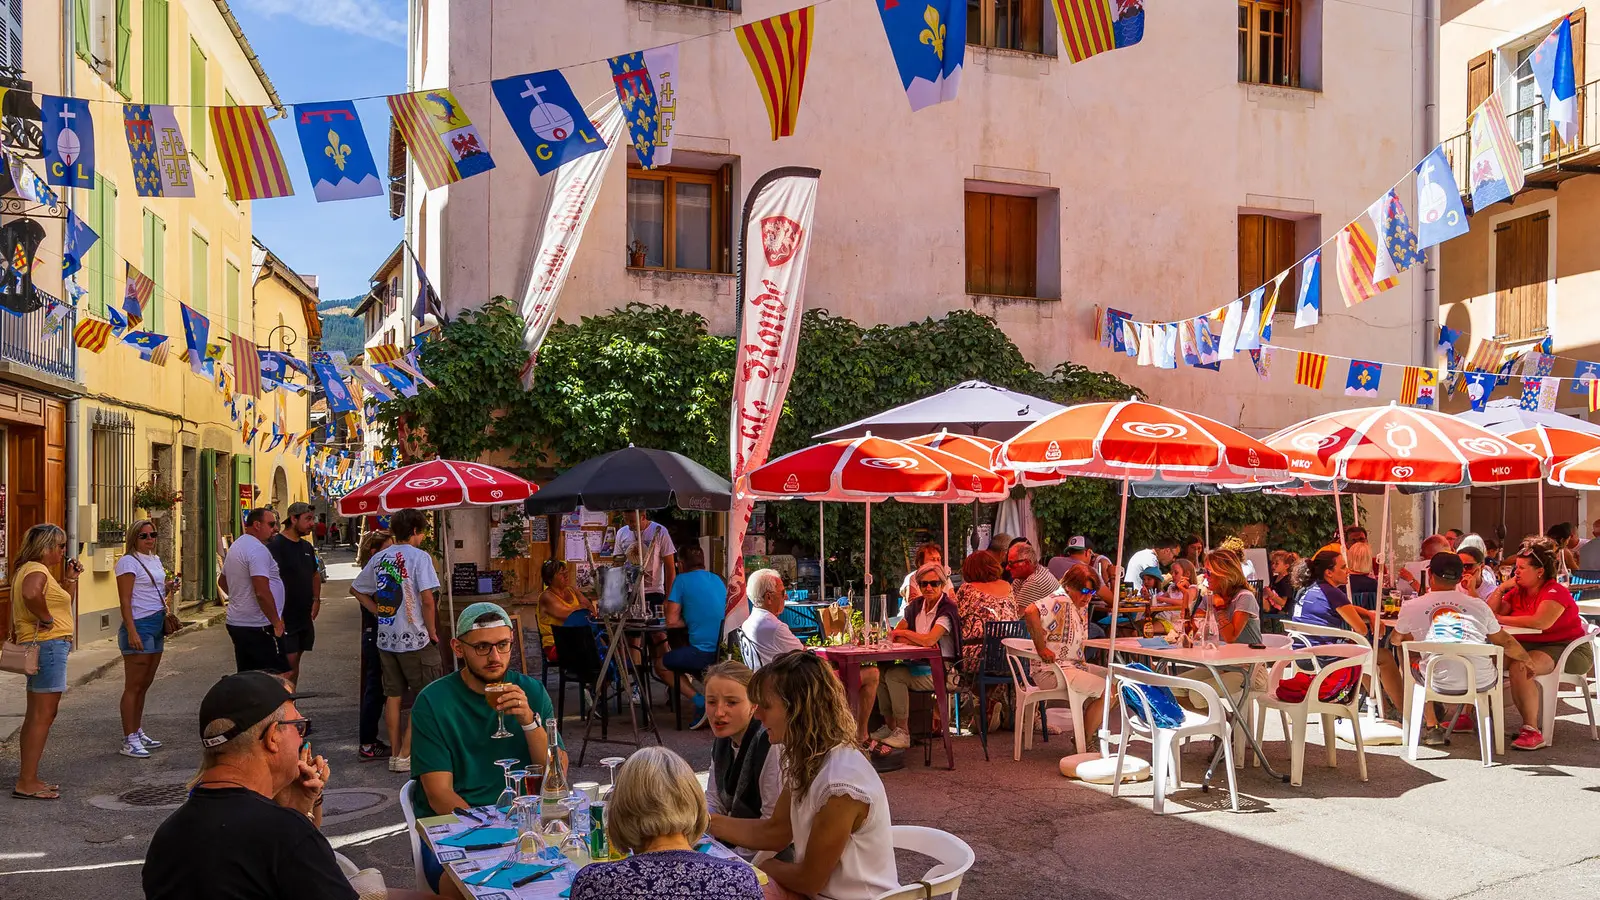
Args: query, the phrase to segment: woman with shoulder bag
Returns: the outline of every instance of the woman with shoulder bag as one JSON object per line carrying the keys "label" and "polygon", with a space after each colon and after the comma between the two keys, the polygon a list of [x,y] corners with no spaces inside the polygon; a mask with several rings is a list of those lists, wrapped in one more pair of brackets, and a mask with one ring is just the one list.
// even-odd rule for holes
{"label": "woman with shoulder bag", "polygon": [[125,737],[119,753],[132,758],[150,757],[149,749],[161,747],[161,742],[147,735],[142,727],[142,717],[147,693],[156,675],[163,653],[165,636],[182,626],[170,607],[170,599],[177,586],[177,579],[167,578],[161,559],[154,553],[158,528],[151,519],[140,519],[127,532],[124,555],[118,560],[114,568],[120,603],[122,623],[118,633],[118,644],[124,660],[125,681],[120,703],[121,724]]}
{"label": "woman with shoulder bag", "polygon": [[[19,773],[11,796],[18,799],[59,800],[59,785],[45,783],[38,778],[39,763],[66,684],[67,657],[74,639],[73,611],[81,565],[74,559],[66,559],[67,536],[61,528],[52,524],[39,524],[29,529],[12,564],[12,639],[37,655],[27,676],[26,708],[21,732]],[[59,583],[49,570],[62,565],[63,577]]]}

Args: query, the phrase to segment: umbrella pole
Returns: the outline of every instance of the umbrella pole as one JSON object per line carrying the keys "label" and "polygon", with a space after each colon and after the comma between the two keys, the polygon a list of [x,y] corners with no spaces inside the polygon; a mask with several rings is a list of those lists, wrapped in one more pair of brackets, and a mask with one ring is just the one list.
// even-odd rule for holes
{"label": "umbrella pole", "polygon": [[1204,530],[1204,543],[1207,549],[1211,549],[1212,545],[1210,538],[1209,519],[1209,495],[1202,494],[1202,499]]}
{"label": "umbrella pole", "polygon": [[819,601],[826,601],[827,597],[826,586],[825,514],[825,503],[819,501]]}
{"label": "umbrella pole", "polygon": [[[1381,579],[1378,583],[1378,595],[1375,599],[1374,620],[1372,631],[1372,689],[1374,701],[1372,719],[1376,720],[1382,718],[1383,704],[1383,691],[1378,669],[1378,660],[1379,646],[1382,636],[1382,628],[1380,620],[1383,608],[1383,585]],[[1382,524],[1380,535],[1382,549],[1387,550],[1387,540],[1390,521],[1390,504],[1391,488],[1387,483],[1384,488]]]}
{"label": "umbrella pole", "polygon": [[1538,534],[1542,536],[1546,531],[1543,486],[1544,480],[1541,473],[1541,476],[1537,483],[1538,521]]}
{"label": "umbrella pole", "polygon": [[1102,721],[1099,734],[1102,757],[1109,757],[1109,730],[1110,708],[1114,699],[1111,668],[1115,660],[1116,629],[1120,610],[1120,598],[1124,577],[1122,573],[1129,488],[1129,480],[1125,477],[1122,482],[1117,549],[1117,561],[1113,568],[1116,578],[1113,595],[1109,634],[1109,647],[1107,661],[1106,687],[1103,696],[1106,700],[1102,704]]}
{"label": "umbrella pole", "polygon": [[1348,556],[1348,548],[1346,540],[1342,504],[1342,500],[1338,486],[1337,473],[1333,480],[1333,495],[1335,503],[1337,535],[1342,555]]}
{"label": "umbrella pole", "polygon": [[[865,538],[864,542],[865,554],[865,567],[863,581],[865,590],[864,607],[865,622],[872,624],[872,584],[873,578],[870,566],[871,538],[871,505],[870,501],[865,504]],[[887,618],[885,610],[885,623]]]}
{"label": "umbrella pole", "polygon": [[949,539],[949,504],[945,503],[941,505],[942,510],[943,532],[943,540],[942,553],[947,572],[950,568]]}
{"label": "umbrella pole", "polygon": [[[450,545],[448,534],[448,511],[442,509],[439,513],[439,539],[445,566],[446,591],[448,611],[448,621],[451,637],[455,638],[456,609],[455,611],[453,584],[453,567],[451,562]],[[452,653],[451,660],[454,669],[454,657]]]}

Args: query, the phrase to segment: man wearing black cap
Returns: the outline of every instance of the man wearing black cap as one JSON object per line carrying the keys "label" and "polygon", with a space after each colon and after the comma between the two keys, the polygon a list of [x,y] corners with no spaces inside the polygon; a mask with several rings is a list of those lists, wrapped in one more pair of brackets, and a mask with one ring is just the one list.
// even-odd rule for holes
{"label": "man wearing black cap", "polygon": [[[1428,592],[1406,600],[1401,609],[1392,640],[1397,647],[1407,640],[1447,643],[1497,644],[1510,662],[1528,663],[1530,658],[1519,642],[1502,629],[1490,607],[1481,599],[1458,589],[1464,569],[1458,553],[1443,551],[1432,555],[1426,570]],[[1465,666],[1458,660],[1447,659],[1434,669],[1431,683],[1442,692],[1464,692],[1467,686]],[[1445,728],[1440,725],[1434,703],[1424,704],[1423,745],[1438,746],[1448,742]],[[1475,681],[1479,689],[1489,688],[1501,677],[1491,659],[1473,659]],[[1412,660],[1412,678],[1421,682],[1432,654],[1417,654]],[[1400,691],[1399,680],[1396,676],[1393,687],[1385,683],[1385,690]]]}
{"label": "man wearing black cap", "polygon": [[295,697],[277,677],[257,670],[226,676],[210,689],[200,705],[201,771],[187,801],[155,831],[142,872],[146,900],[182,900],[222,897],[316,898],[356,899],[357,894],[340,870],[331,846],[319,831],[323,791],[330,771],[323,757],[313,757],[303,737],[308,721],[295,710]]}

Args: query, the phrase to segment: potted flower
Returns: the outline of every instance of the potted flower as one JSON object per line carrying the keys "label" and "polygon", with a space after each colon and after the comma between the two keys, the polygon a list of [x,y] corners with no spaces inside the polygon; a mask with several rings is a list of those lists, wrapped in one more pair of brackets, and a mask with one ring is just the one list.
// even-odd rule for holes
{"label": "potted flower", "polygon": [[629,254],[631,267],[639,268],[645,266],[648,250],[647,245],[640,241],[634,240],[627,245],[627,249]]}
{"label": "potted flower", "polygon": [[133,502],[135,507],[148,511],[153,517],[158,518],[165,515],[174,505],[182,500],[181,494],[154,476],[134,487]]}

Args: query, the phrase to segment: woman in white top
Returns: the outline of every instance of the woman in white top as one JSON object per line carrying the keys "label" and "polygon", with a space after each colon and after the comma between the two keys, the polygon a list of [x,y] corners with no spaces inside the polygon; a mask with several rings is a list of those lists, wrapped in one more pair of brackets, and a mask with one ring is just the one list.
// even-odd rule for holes
{"label": "woman in white top", "polygon": [[124,659],[125,682],[120,704],[121,722],[125,737],[120,754],[135,758],[150,757],[149,749],[161,747],[161,742],[149,736],[142,728],[142,717],[147,693],[155,677],[164,649],[166,615],[170,612],[169,599],[177,587],[177,580],[167,577],[161,559],[155,553],[157,527],[151,519],[141,519],[133,524],[126,533],[125,552],[114,566],[122,621],[118,634],[118,644]]}
{"label": "woman in white top", "polygon": [[744,820],[713,815],[709,832],[727,842],[752,849],[777,851],[794,844],[795,862],[769,859],[759,864],[771,878],[767,896],[784,898],[811,897],[820,900],[869,900],[899,885],[890,831],[890,813],[882,782],[854,740],[855,725],[840,683],[826,664],[810,653],[789,653],[757,670],[749,686],[751,698],[773,744],[782,746],[783,791],[770,818]]}

